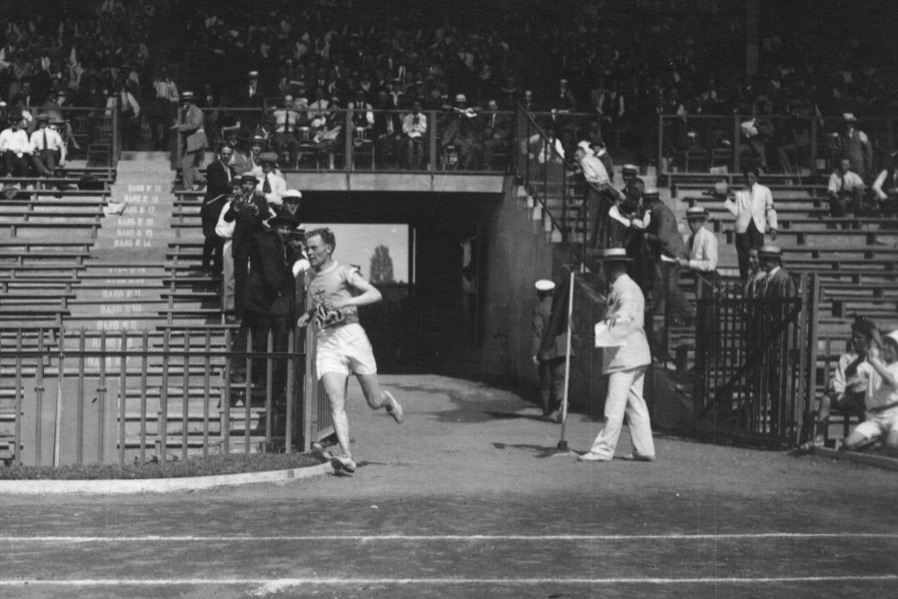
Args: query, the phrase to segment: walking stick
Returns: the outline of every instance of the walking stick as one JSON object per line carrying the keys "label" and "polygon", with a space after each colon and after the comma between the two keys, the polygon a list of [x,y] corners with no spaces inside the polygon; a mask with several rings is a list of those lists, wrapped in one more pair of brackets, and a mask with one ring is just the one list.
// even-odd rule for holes
{"label": "walking stick", "polygon": [[567,318],[567,330],[565,364],[565,373],[564,392],[562,402],[562,406],[561,437],[557,446],[558,450],[568,451],[568,445],[565,438],[566,432],[566,422],[570,381],[570,371],[572,336],[572,317],[575,276],[575,272],[572,268],[570,276]]}

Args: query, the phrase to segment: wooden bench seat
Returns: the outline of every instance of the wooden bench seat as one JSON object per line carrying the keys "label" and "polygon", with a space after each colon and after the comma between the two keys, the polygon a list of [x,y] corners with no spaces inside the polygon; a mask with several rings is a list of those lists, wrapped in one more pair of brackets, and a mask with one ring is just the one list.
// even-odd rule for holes
{"label": "wooden bench seat", "polygon": [[4,222],[0,221],[0,229],[9,229],[12,237],[18,237],[18,231],[25,229],[89,229],[92,237],[96,238],[98,229],[102,226],[98,219],[93,222],[75,222],[68,219],[59,221],[39,222],[32,221]]}
{"label": "wooden bench seat", "polygon": [[[815,229],[779,229],[778,233],[779,237],[789,236],[794,237],[796,244],[800,246],[806,244],[809,237],[835,237],[857,239],[862,239],[867,246],[875,246],[878,237],[883,236],[887,236],[891,233],[884,231],[863,229],[837,229],[817,228]],[[727,228],[724,232],[727,244],[733,244],[735,240],[735,230]],[[778,239],[778,245],[782,245],[782,242]],[[898,235],[898,233],[892,233],[894,235]]]}

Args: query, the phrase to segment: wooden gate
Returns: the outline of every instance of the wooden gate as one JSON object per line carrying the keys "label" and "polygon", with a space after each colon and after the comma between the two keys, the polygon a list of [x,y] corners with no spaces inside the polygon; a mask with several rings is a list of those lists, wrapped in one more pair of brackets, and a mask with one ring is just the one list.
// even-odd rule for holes
{"label": "wooden gate", "polygon": [[815,276],[803,275],[795,280],[796,294],[789,298],[746,297],[740,284],[723,286],[715,293],[699,300],[694,381],[694,411],[696,431],[701,436],[712,435],[716,440],[792,446],[801,442],[812,432],[815,385],[817,321],[819,284]]}

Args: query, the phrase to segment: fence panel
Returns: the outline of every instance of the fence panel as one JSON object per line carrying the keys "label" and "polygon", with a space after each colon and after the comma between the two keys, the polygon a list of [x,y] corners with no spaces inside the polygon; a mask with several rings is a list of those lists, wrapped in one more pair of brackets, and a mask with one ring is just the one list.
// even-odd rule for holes
{"label": "fence panel", "polygon": [[819,286],[814,279],[804,276],[796,283],[797,295],[790,297],[744,297],[741,285],[729,285],[700,299],[696,339],[696,364],[694,384],[694,413],[696,429],[701,433],[708,432],[720,437],[783,445],[797,444],[808,435],[816,387],[816,308]]}
{"label": "fence panel", "polygon": [[[291,451],[302,413],[295,405],[303,400],[303,386],[293,379],[305,372],[305,354],[297,349],[296,336],[290,332],[285,349],[277,346],[271,332],[258,351],[253,351],[252,335],[247,334],[247,347],[230,347],[230,331],[214,340],[210,330],[165,330],[160,336],[149,331],[125,331],[112,336],[103,331],[60,331],[57,339],[52,331],[19,329],[12,362],[0,362],[0,403],[8,397],[14,421],[10,423],[11,440],[5,442],[11,455],[3,460],[14,464],[48,466],[91,462],[120,464],[170,459],[183,459],[238,450],[245,453]],[[246,381],[233,376],[232,361],[247,362]],[[239,432],[240,445],[229,443],[231,432]],[[254,365],[258,373],[254,382],[252,372]]]}

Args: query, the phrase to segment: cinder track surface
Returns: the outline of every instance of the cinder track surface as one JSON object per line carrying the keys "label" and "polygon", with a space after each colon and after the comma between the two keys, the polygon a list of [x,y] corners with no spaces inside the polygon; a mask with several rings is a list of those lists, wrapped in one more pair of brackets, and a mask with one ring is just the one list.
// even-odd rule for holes
{"label": "cinder track surface", "polygon": [[[331,476],[279,485],[263,485],[161,496],[99,497],[0,497],[0,597],[216,597],[388,597],[393,598],[548,597],[891,597],[898,586],[898,474],[815,457],[793,458],[776,453],[703,445],[684,440],[657,438],[659,462],[586,464],[554,455],[560,427],[538,421],[538,410],[515,395],[466,381],[432,376],[382,377],[406,408],[406,423],[398,427],[385,413],[368,411],[355,384],[351,386],[350,415],[359,470],[353,477]],[[575,413],[568,424],[572,448],[585,451],[602,424]],[[617,453],[630,451],[626,434]]]}

